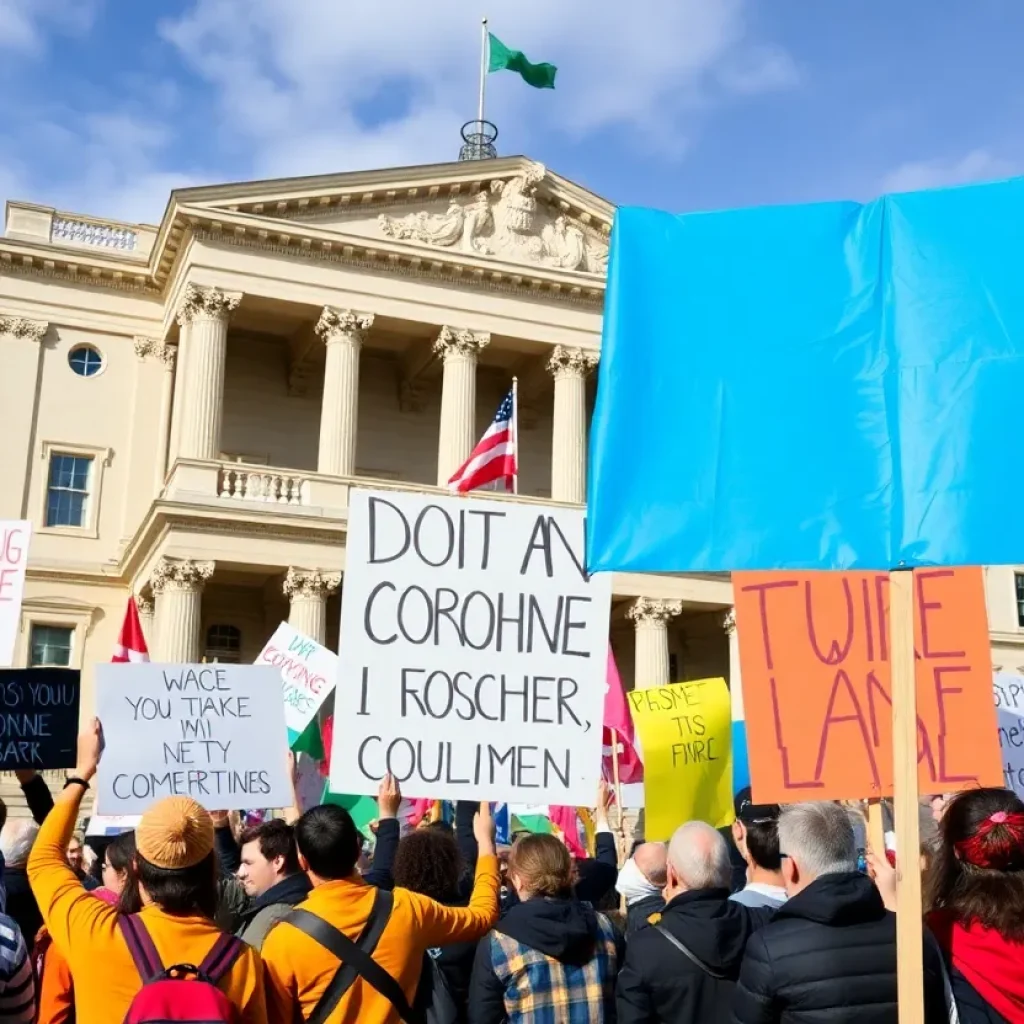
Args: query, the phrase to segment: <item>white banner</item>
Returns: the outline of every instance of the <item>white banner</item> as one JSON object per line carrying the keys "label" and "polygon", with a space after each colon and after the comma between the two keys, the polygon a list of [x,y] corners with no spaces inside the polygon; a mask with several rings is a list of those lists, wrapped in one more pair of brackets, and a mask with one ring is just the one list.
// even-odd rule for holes
{"label": "white banner", "polygon": [[292,743],[306,729],[336,684],[338,656],[314,640],[299,632],[286,622],[282,622],[259,655],[254,664],[272,666],[280,673],[285,709],[285,718]]}
{"label": "white banner", "polygon": [[352,491],[350,505],[331,778],[333,792],[374,794],[380,778],[390,769],[409,797],[591,805],[599,781],[611,582],[607,575],[589,578],[584,573],[585,523],[583,511],[458,497]]}
{"label": "white banner", "polygon": [[1002,761],[1006,787],[1011,789],[1019,796],[1024,797],[1024,676],[1007,673],[995,673],[993,686],[998,718],[998,729]]}
{"label": "white banner", "polygon": [[191,796],[210,810],[228,810],[258,807],[288,807],[293,799],[287,764],[287,738],[278,672],[271,667],[226,664],[172,665],[135,663],[96,665],[97,709],[103,728],[105,746],[99,771],[98,802],[101,813],[108,815],[142,814],[154,801],[170,795]]}
{"label": "white banner", "polygon": [[31,523],[27,521],[12,521],[0,521],[0,667],[13,666],[16,639],[19,631],[21,610],[31,535]]}

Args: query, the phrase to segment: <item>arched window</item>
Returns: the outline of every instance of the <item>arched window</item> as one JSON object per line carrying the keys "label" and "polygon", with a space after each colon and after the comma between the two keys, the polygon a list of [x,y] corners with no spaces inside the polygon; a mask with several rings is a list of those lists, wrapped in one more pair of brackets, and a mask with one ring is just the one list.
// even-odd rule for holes
{"label": "arched window", "polygon": [[241,631],[233,625],[216,624],[209,627],[206,634],[205,657],[206,662],[215,662],[231,664],[238,664],[241,660]]}

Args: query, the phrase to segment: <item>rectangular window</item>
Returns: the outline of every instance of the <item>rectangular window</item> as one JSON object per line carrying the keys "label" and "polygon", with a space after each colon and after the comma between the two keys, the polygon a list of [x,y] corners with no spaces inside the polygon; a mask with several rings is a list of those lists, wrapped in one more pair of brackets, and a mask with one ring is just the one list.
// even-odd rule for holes
{"label": "rectangular window", "polygon": [[31,628],[29,667],[69,667],[71,662],[74,629],[70,627],[53,626],[33,624]]}
{"label": "rectangular window", "polygon": [[1024,573],[1015,573],[1015,580],[1017,611],[1018,626],[1024,628]]}
{"label": "rectangular window", "polygon": [[51,455],[44,526],[81,528],[87,525],[88,507],[93,461],[91,456],[70,455],[55,452]]}

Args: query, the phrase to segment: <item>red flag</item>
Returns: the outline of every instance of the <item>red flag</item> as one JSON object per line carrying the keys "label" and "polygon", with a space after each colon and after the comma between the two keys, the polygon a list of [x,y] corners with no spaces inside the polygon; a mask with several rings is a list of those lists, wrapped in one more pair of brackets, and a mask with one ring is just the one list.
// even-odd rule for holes
{"label": "red flag", "polygon": [[130,596],[118,640],[115,646],[111,661],[115,663],[137,663],[149,661],[149,655],[134,596]]}
{"label": "red flag", "polygon": [[329,778],[330,773],[331,753],[333,738],[333,731],[334,723],[333,714],[323,719],[321,726],[321,739],[324,752],[323,760],[320,763],[320,774],[325,778]]}
{"label": "red flag", "polygon": [[553,825],[558,828],[567,847],[572,855],[579,860],[587,857],[587,852],[580,841],[579,828],[579,821],[577,808],[563,805],[549,805],[549,818]]}
{"label": "red flag", "polygon": [[643,782],[643,765],[636,750],[634,727],[613,653],[610,646],[608,652],[603,731],[604,755],[604,778],[610,782],[615,778],[612,751],[613,745],[612,730],[616,731],[619,749],[619,782],[625,784]]}

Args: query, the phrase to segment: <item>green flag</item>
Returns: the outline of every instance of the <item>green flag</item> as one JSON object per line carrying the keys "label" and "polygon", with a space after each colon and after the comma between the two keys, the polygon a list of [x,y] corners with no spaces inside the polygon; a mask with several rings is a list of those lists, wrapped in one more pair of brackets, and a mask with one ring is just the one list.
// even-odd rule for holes
{"label": "green flag", "polygon": [[489,72],[508,70],[516,72],[532,87],[553,89],[557,70],[554,65],[547,63],[532,64],[521,51],[511,50],[492,33],[488,33],[489,43]]}

